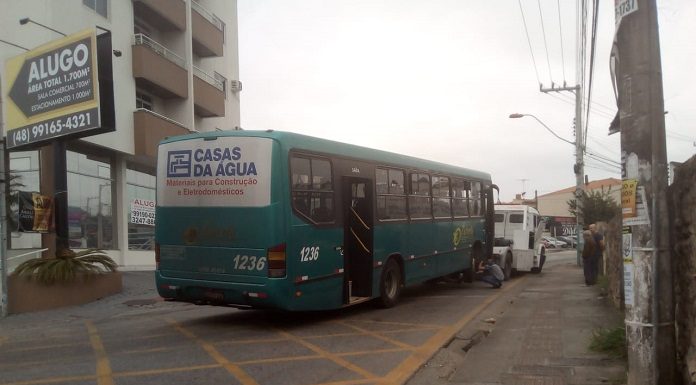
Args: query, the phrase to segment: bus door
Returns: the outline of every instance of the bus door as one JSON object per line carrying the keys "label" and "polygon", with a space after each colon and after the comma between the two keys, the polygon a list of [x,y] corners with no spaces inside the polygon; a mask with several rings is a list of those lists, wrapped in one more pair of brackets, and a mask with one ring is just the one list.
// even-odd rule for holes
{"label": "bus door", "polygon": [[343,177],[343,188],[344,247],[344,303],[349,303],[357,297],[372,297],[373,251],[373,216],[372,181],[364,178]]}

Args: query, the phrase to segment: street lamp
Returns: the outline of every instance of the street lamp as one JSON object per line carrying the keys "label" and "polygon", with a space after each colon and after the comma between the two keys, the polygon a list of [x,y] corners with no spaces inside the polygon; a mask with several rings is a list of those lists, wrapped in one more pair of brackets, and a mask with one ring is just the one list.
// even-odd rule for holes
{"label": "street lamp", "polygon": [[582,264],[581,252],[582,240],[581,234],[583,221],[582,214],[582,199],[584,195],[584,187],[583,183],[584,169],[582,137],[580,127],[576,127],[576,141],[570,141],[559,136],[550,128],[538,118],[531,114],[526,114],[514,113],[509,115],[509,118],[516,119],[528,116],[533,118],[557,138],[576,147],[576,162],[574,168],[574,172],[576,176],[576,189],[575,193],[576,203],[576,235],[577,239],[576,260],[578,267]]}
{"label": "street lamp", "polygon": [[544,127],[553,135],[557,138],[565,142],[575,146],[577,142],[567,140],[563,138],[558,135],[550,128],[539,119],[535,116],[531,114],[526,114],[514,113],[509,115],[509,118],[514,119],[521,118],[527,116],[534,118],[536,120]]}
{"label": "street lamp", "polygon": [[68,36],[65,34],[55,29],[35,21],[30,19],[29,17],[24,17],[26,18],[21,18],[19,21],[20,25],[26,25],[27,23],[31,23],[35,24],[52,31],[63,36]]}

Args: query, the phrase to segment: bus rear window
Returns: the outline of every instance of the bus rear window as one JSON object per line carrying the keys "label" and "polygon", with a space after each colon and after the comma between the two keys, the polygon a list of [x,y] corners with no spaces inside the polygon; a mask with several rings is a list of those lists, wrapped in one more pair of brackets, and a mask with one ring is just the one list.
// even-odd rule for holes
{"label": "bus rear window", "polygon": [[291,162],[292,203],[294,209],[304,217],[315,223],[332,223],[334,220],[334,200],[331,163],[327,160],[318,158],[293,156]]}

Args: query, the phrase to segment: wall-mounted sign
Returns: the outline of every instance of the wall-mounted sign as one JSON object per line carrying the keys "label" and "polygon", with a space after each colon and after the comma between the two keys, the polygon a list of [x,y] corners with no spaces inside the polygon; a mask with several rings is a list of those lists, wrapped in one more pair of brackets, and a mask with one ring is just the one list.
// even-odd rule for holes
{"label": "wall-mounted sign", "polygon": [[23,232],[48,232],[51,224],[53,207],[51,198],[36,192],[19,191],[18,194],[19,201],[18,218],[18,231]]}
{"label": "wall-mounted sign", "polygon": [[101,127],[97,53],[97,40],[95,30],[89,29],[51,42],[7,60],[5,76],[9,85],[6,99],[6,132],[8,148],[25,147],[57,137],[69,135]]}

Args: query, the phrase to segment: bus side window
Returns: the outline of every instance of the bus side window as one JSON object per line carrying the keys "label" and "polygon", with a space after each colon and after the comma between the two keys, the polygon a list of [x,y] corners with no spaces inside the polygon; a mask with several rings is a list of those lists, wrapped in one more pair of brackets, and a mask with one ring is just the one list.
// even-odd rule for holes
{"label": "bus side window", "polygon": [[468,199],[470,187],[470,182],[458,178],[454,178],[452,182],[452,191],[453,199],[452,203],[453,207],[453,212],[455,217],[469,217],[469,210]]}
{"label": "bus side window", "polygon": [[406,198],[404,186],[404,171],[395,169],[377,168],[375,181],[377,194],[377,215],[380,220],[402,220],[407,218],[406,213]]}
{"label": "bus side window", "polygon": [[334,201],[331,163],[326,159],[292,156],[291,161],[292,201],[294,210],[298,212],[315,223],[330,223],[334,221]]}
{"label": "bus side window", "polygon": [[412,219],[432,219],[431,196],[430,187],[431,189],[430,175],[423,173],[411,173],[409,203],[409,214]]}

